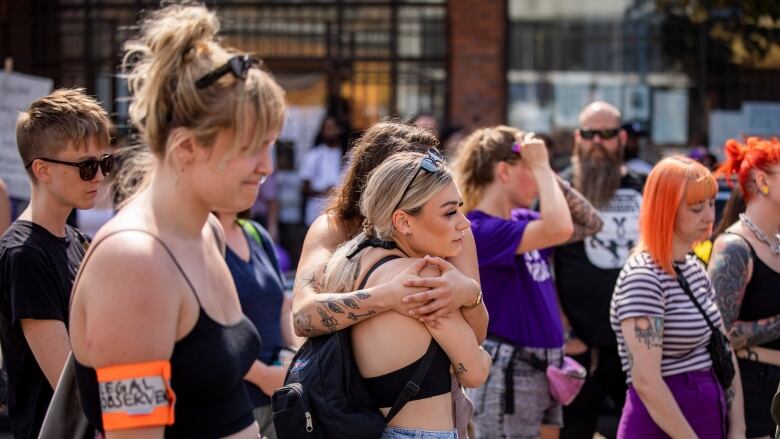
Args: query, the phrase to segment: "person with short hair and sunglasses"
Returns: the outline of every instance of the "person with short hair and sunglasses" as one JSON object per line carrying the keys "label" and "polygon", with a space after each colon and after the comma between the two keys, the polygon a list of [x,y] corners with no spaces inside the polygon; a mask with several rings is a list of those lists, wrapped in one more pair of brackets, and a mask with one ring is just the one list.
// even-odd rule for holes
{"label": "person with short hair and sunglasses", "polygon": [[622,407],[626,391],[625,376],[618,357],[616,336],[609,323],[609,310],[612,293],[618,275],[639,237],[638,224],[644,178],[628,169],[623,163],[626,132],[621,128],[621,114],[612,104],[598,101],[586,106],[579,115],[579,128],[574,132],[575,142],[571,167],[560,174],[598,210],[603,222],[603,228],[596,234],[581,241],[556,247],[554,254],[554,265],[560,303],[563,312],[566,338],[566,353],[588,369],[589,375],[581,391],[573,403],[564,408],[564,427],[561,432],[561,438],[593,437],[605,398],[609,396],[617,408]]}
{"label": "person with short hair and sunglasses", "polygon": [[16,438],[33,438],[37,436],[70,349],[68,337],[69,305],[72,284],[85,252],[86,238],[77,230],[65,223],[73,208],[88,209],[94,206],[99,184],[112,170],[112,157],[108,153],[110,119],[99,103],[79,89],[60,89],[33,102],[27,111],[20,114],[16,126],[17,145],[32,186],[30,204],[0,239],[0,339],[8,374],[9,393],[8,400],[11,428]]}
{"label": "person with short hair and sunglasses", "polygon": [[[476,244],[485,304],[490,314],[487,339],[482,345],[494,360],[489,378],[484,385],[470,392],[475,408],[474,426],[477,438],[520,437],[526,438],[555,437],[562,424],[561,404],[551,396],[546,371],[547,366],[559,367],[563,360],[563,333],[549,261],[552,247],[561,243],[579,240],[598,231],[603,226],[594,208],[565,182],[557,178],[550,166],[545,143],[537,137],[508,126],[497,126],[478,130],[463,140],[455,158],[456,181],[463,194],[464,204]],[[540,212],[529,210],[538,197]]]}

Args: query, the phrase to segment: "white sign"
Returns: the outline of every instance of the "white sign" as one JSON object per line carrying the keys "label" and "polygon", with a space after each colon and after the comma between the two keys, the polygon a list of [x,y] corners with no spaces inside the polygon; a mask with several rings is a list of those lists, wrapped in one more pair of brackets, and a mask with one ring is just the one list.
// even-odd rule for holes
{"label": "white sign", "polygon": [[653,94],[653,106],[652,139],[655,144],[686,144],[688,140],[688,92],[684,89],[678,89],[676,90],[655,90]]}
{"label": "white sign", "polygon": [[744,119],[745,134],[749,135],[766,136],[780,136],[780,103],[774,102],[743,102],[742,112]]}
{"label": "white sign", "polygon": [[51,91],[53,84],[51,79],[15,73],[0,72],[0,176],[7,183],[9,194],[15,198],[24,199],[30,199],[30,183],[18,152],[16,141],[15,127],[19,112],[26,110],[34,100],[47,94]]}
{"label": "white sign", "polygon": [[719,160],[723,160],[725,143],[729,138],[741,139],[744,132],[743,115],[741,111],[715,110],[711,110],[709,116],[709,149],[717,156]]}

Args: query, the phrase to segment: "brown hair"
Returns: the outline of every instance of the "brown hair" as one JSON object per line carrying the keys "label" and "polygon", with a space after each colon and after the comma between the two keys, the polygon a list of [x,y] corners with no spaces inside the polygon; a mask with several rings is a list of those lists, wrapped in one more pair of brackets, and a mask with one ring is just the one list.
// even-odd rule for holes
{"label": "brown hair", "polygon": [[481,198],[484,188],[494,181],[494,165],[501,161],[513,163],[521,158],[512,150],[512,146],[515,141],[515,135],[521,131],[508,126],[500,125],[489,128],[478,129],[461,141],[459,149],[454,161],[454,170],[458,187],[462,193],[464,204],[464,213],[473,210]]}
{"label": "brown hair", "polygon": [[349,165],[342,184],[332,191],[330,197],[328,212],[342,222],[350,238],[359,232],[364,217],[360,211],[361,198],[366,186],[370,173],[390,156],[399,152],[424,152],[430,148],[438,146],[438,140],[431,132],[411,125],[394,120],[385,120],[375,124],[366,130],[351,150]]}
{"label": "brown hair", "polygon": [[[82,148],[91,137],[107,145],[110,138],[109,132],[111,123],[106,112],[95,99],[85,94],[83,87],[73,89],[59,89],[33,102],[27,111],[20,114],[16,124],[16,137],[19,153],[25,166],[36,158],[49,157],[64,149],[70,144],[76,148]],[[28,175],[34,180],[32,169],[28,168]]]}

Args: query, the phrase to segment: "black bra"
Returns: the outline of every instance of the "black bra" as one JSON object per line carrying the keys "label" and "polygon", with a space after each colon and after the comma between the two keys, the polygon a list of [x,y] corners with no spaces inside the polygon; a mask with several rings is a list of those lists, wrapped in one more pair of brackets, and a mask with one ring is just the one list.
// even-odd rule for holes
{"label": "black bra", "polygon": [[[397,370],[380,376],[364,379],[366,387],[380,408],[393,407],[399,392],[411,379],[425,355],[414,362]],[[450,361],[446,354],[432,337],[428,349],[429,351],[434,345],[438,348],[435,353],[429,369],[427,373],[420,384],[420,391],[409,400],[420,400],[451,392]],[[385,262],[400,258],[395,255],[390,255],[379,260],[370,268],[364,277],[358,289],[363,289],[373,271]]]}
{"label": "black bra", "polygon": [[[175,343],[171,359],[171,386],[176,396],[174,417],[175,423],[165,429],[165,438],[223,437],[240,431],[255,422],[252,412],[253,408],[244,385],[244,376],[258,356],[260,349],[260,338],[253,324],[244,316],[235,324],[223,325],[213,320],[204,310],[193,286],[171,251],[160,239],[146,231],[133,229],[151,236],[166,250],[185,279],[199,305],[199,316],[194,328],[183,338]],[[75,361],[75,372],[85,413],[90,422],[99,430],[103,431],[98,385],[95,369],[83,365]],[[92,247],[97,246],[110,236],[128,230],[121,230],[108,235]]]}

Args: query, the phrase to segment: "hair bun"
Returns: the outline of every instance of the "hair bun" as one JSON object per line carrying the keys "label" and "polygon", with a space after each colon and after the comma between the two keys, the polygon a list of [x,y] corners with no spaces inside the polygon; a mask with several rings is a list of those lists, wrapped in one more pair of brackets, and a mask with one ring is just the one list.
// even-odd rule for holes
{"label": "hair bun", "polygon": [[219,31],[219,22],[215,14],[209,11],[203,5],[170,5],[152,13],[144,22],[146,44],[154,55],[161,55],[170,54],[172,50],[181,54],[197,46],[198,42],[212,40]]}

